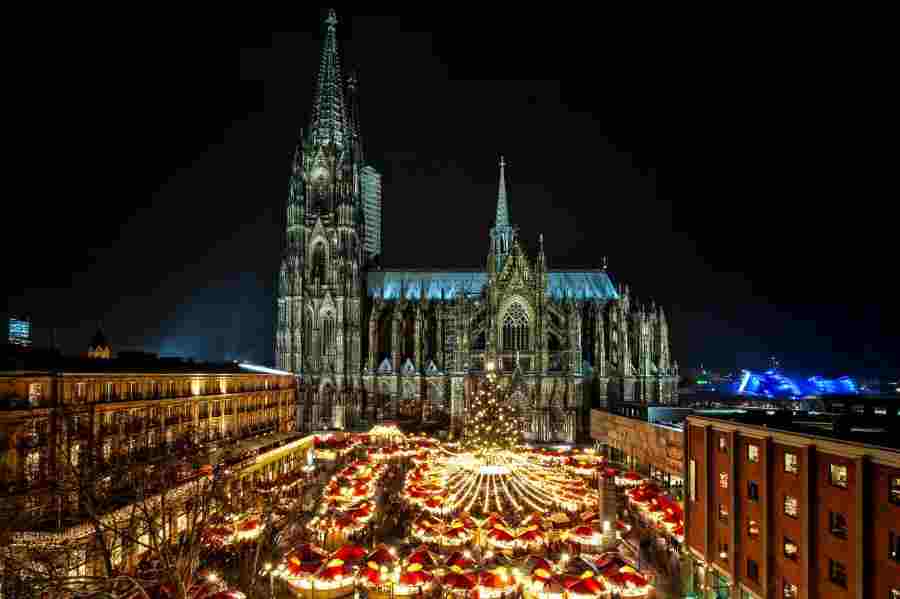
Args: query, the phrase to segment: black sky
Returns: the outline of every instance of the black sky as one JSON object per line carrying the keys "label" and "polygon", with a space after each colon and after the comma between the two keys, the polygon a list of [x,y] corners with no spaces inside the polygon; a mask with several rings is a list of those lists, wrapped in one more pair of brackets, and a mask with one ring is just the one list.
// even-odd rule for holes
{"label": "black sky", "polygon": [[[639,27],[598,19],[548,20],[548,14],[460,14],[410,11],[401,16],[353,16],[339,10],[344,67],[360,68],[362,126],[368,157],[385,172],[385,264],[423,267],[481,266],[495,204],[498,156],[507,156],[511,217],[532,247],[542,232],[551,266],[598,266],[606,254],[613,278],[670,309],[674,355],[684,366],[757,367],[773,352],[791,369],[859,373],[896,372],[900,352],[895,301],[885,290],[896,277],[895,227],[882,210],[883,193],[863,169],[878,170],[882,164],[861,162],[828,116],[838,104],[823,77],[830,57],[709,46],[681,39],[678,52]],[[28,164],[29,192],[5,202],[9,310],[32,312],[38,344],[46,344],[52,325],[65,352],[81,352],[101,320],[115,349],[137,349],[204,358],[272,362],[274,275],[278,266],[290,157],[300,128],[307,124],[319,59],[323,10],[309,9],[288,22],[294,33],[216,33],[232,27],[162,28],[78,36],[62,55],[36,43],[32,52],[42,69],[21,69],[43,90],[32,108],[52,113],[64,106],[65,129],[45,123],[19,147]]]}

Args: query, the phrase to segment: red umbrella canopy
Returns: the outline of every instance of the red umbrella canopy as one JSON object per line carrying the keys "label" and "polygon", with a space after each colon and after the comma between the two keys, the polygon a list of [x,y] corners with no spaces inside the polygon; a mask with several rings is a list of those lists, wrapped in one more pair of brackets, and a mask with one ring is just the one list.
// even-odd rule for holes
{"label": "red umbrella canopy", "polygon": [[422,566],[430,569],[436,567],[437,564],[435,559],[425,546],[421,546],[409,557],[408,562],[410,564],[421,564]]}
{"label": "red umbrella canopy", "polygon": [[600,573],[603,573],[611,571],[615,571],[620,568],[627,565],[627,562],[619,555],[615,553],[607,553],[603,554],[595,560],[595,564]]}
{"label": "red umbrella canopy", "polygon": [[505,572],[496,570],[492,571],[484,571],[480,572],[479,577],[478,584],[483,587],[497,589],[509,586],[515,583],[514,579],[508,576]]}
{"label": "red umbrella canopy", "polygon": [[605,592],[606,588],[602,581],[594,577],[588,577],[582,579],[576,584],[569,589],[571,594],[580,595],[596,596]]}
{"label": "red umbrella canopy", "polygon": [[327,553],[322,549],[311,544],[306,543],[300,545],[289,554],[287,558],[295,557],[300,562],[310,562],[314,561],[321,562],[327,557]]}
{"label": "red umbrella canopy", "polygon": [[523,526],[529,526],[533,525],[541,527],[542,525],[544,517],[538,512],[534,512],[530,515],[522,522]]}
{"label": "red umbrella canopy", "polygon": [[647,585],[647,580],[632,567],[627,565],[618,570],[617,572],[606,576],[609,581],[619,586],[625,586],[630,583],[639,588]]}
{"label": "red umbrella canopy", "polygon": [[472,568],[474,566],[474,562],[471,558],[467,558],[462,552],[457,551],[450,555],[447,561],[447,566],[450,567],[456,566],[464,570]]}
{"label": "red umbrella canopy", "polygon": [[366,557],[366,562],[373,562],[379,566],[392,564],[396,559],[395,553],[393,553],[385,544],[381,544]]}
{"label": "red umbrella canopy", "polygon": [[488,537],[500,541],[509,542],[515,539],[508,531],[498,528],[494,528],[488,533]]}
{"label": "red umbrella canopy", "polygon": [[459,567],[451,567],[450,571],[444,577],[443,582],[445,586],[456,589],[467,590],[473,589],[476,585],[475,578],[471,575],[462,573]]}
{"label": "red umbrella canopy", "polygon": [[406,570],[400,577],[400,583],[410,586],[420,586],[430,582],[433,577],[433,575],[423,569],[422,563],[413,563],[408,566]]}
{"label": "red umbrella canopy", "polygon": [[383,578],[380,565],[374,562],[367,562],[366,567],[361,570],[361,575],[369,582],[377,585],[383,582]]}
{"label": "red umbrella canopy", "polygon": [[591,526],[586,525],[577,526],[573,531],[574,534],[582,537],[592,537],[595,531]]}
{"label": "red umbrella canopy", "polygon": [[549,562],[545,559],[540,557],[535,558],[531,558],[532,563],[531,574],[535,576],[538,570],[543,570],[547,575],[537,577],[542,578],[549,578],[553,568]]}
{"label": "red umbrella canopy", "polygon": [[332,558],[340,559],[345,562],[359,562],[365,555],[365,551],[363,548],[353,544],[346,544],[332,554]]}
{"label": "red umbrella canopy", "polygon": [[488,528],[488,529],[497,527],[498,524],[504,527],[508,527],[506,523],[500,514],[495,512],[490,514],[488,518],[483,525],[483,528]]}
{"label": "red umbrella canopy", "polygon": [[537,525],[532,525],[516,536],[521,540],[526,542],[530,542],[539,539],[543,537],[543,533]]}
{"label": "red umbrella canopy", "polygon": [[600,520],[600,516],[596,513],[591,511],[588,511],[581,514],[581,518],[583,522],[587,523],[591,523]]}
{"label": "red umbrella canopy", "polygon": [[352,574],[352,569],[350,565],[339,559],[332,559],[319,570],[316,574],[316,576],[324,580],[335,580],[338,576],[347,577]]}
{"label": "red umbrella canopy", "polygon": [[638,473],[634,471],[630,471],[624,475],[624,479],[625,478],[629,480],[641,480],[642,476]]}

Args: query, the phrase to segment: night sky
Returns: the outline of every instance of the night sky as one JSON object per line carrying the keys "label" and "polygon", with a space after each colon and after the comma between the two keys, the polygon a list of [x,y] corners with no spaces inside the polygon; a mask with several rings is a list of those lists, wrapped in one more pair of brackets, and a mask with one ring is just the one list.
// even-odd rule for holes
{"label": "night sky", "polygon": [[[551,267],[600,266],[605,254],[614,281],[628,283],[639,297],[668,307],[674,355],[682,366],[759,367],[774,353],[789,370],[874,374],[897,371],[900,342],[890,282],[897,277],[896,231],[879,213],[879,198],[868,176],[854,177],[853,148],[839,147],[810,100],[816,98],[818,62],[799,71],[766,55],[690,47],[679,60],[638,26],[552,14],[433,13],[430,9],[397,16],[352,16],[339,9],[343,66],[360,68],[362,129],[368,157],[384,172],[385,266],[483,267],[495,205],[499,154],[506,155],[511,218],[533,251],[542,232]],[[275,273],[278,267],[291,154],[301,127],[307,126],[319,60],[325,10],[310,9],[280,24],[301,30],[289,33],[220,34],[217,26],[82,35],[30,76],[47,90],[35,107],[52,113],[64,106],[65,131],[48,125],[20,146],[34,169],[27,193],[4,201],[8,310],[32,312],[36,345],[47,345],[52,326],[65,353],[83,352],[100,320],[115,350],[142,350],[207,359],[243,359],[272,364]]]}

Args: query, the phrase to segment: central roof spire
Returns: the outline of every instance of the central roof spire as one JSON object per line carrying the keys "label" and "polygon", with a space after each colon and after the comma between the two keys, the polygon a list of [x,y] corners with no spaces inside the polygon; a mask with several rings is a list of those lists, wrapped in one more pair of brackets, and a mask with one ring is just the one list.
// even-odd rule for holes
{"label": "central roof spire", "polygon": [[503,155],[500,158],[500,173],[498,194],[495,227],[509,227],[509,222],[505,178],[505,161]]}
{"label": "central roof spire", "polygon": [[323,144],[333,142],[340,146],[344,145],[348,124],[336,30],[337,16],[334,9],[330,9],[325,20],[326,32],[323,47],[310,128],[313,144]]}

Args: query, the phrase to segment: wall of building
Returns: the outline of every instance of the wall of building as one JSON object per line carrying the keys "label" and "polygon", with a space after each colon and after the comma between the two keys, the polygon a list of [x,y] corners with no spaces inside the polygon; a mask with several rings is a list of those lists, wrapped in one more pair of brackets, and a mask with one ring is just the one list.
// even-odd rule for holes
{"label": "wall of building", "polygon": [[[745,591],[764,598],[783,598],[785,584],[796,585],[798,599],[890,597],[892,589],[900,589],[900,565],[888,557],[890,532],[900,533],[900,506],[889,502],[891,479],[900,475],[900,452],[877,447],[691,415],[686,422],[686,468],[694,461],[697,474],[686,479],[686,544],[702,568],[709,566],[727,575],[734,594]],[[843,515],[846,522],[846,535],[832,530],[832,513]],[[847,582],[834,580],[832,562],[842,564]],[[748,558],[759,566],[758,579],[748,576]],[[832,477],[832,465],[846,469],[846,485],[842,476]],[[759,501],[749,498],[749,482],[757,484]],[[795,515],[786,514],[786,498],[795,499]],[[749,521],[756,521],[760,533],[754,538],[749,533]],[[793,558],[785,551],[786,539],[798,548]],[[758,447],[758,460],[750,461],[750,447]],[[726,506],[727,520],[719,519],[719,506]],[[788,455],[793,456],[796,468],[786,468]],[[730,546],[724,558],[719,553],[725,542]]]}
{"label": "wall of building", "polygon": [[625,417],[600,410],[591,410],[591,438],[634,457],[641,465],[650,465],[657,469],[682,477],[684,468],[684,441],[683,432],[674,428],[659,426],[640,420]]}

